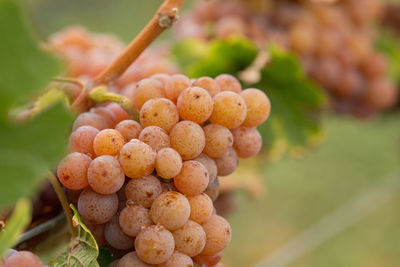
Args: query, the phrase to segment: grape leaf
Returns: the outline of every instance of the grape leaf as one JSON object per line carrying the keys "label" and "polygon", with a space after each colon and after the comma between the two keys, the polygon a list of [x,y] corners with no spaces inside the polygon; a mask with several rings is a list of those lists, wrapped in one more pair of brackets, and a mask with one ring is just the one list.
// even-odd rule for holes
{"label": "grape leaf", "polygon": [[77,229],[77,237],[72,240],[69,247],[50,265],[56,267],[68,267],[72,266],[77,267],[99,267],[97,260],[99,253],[99,248],[93,236],[88,228],[84,225],[78,212],[75,207],[71,203],[70,208],[74,211],[74,215],[72,219],[74,225]]}
{"label": "grape leaf", "polygon": [[385,54],[388,60],[389,64],[389,70],[388,74],[391,79],[396,83],[400,83],[400,41],[396,34],[388,31],[381,30],[380,33],[379,38],[376,39],[375,45],[378,50]]}
{"label": "grape leaf", "polygon": [[14,246],[17,242],[20,236],[30,222],[31,214],[31,205],[29,199],[21,198],[16,204],[14,208],[13,213],[7,223],[4,229],[0,233],[0,259],[2,259],[8,249]]}
{"label": "grape leaf", "polygon": [[20,104],[30,98],[37,91],[43,89],[51,78],[58,74],[61,70],[61,64],[52,56],[46,53],[39,48],[31,34],[27,25],[23,19],[23,15],[17,1],[11,0],[0,0],[0,34],[1,38],[0,47],[0,77],[0,115],[4,118],[9,107],[14,104]]}

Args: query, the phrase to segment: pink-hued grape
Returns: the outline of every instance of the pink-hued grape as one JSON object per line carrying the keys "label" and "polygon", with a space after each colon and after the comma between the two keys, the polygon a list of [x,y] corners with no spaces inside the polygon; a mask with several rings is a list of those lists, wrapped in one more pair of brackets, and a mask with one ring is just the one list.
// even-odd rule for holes
{"label": "pink-hued grape", "polygon": [[128,142],[133,139],[137,139],[139,135],[142,130],[142,126],[137,122],[133,120],[124,120],[120,122],[114,128],[124,137],[126,142]]}
{"label": "pink-hued grape", "polygon": [[79,197],[78,202],[78,210],[82,218],[86,221],[90,223],[103,224],[109,221],[116,213],[118,209],[118,198],[116,194],[105,195],[99,194],[95,192],[92,189],[88,188],[83,190]]}
{"label": "pink-hued grape", "polygon": [[190,220],[180,228],[172,232],[175,240],[175,245],[177,250],[191,257],[195,256],[201,253],[205,247],[206,241],[206,234],[201,225],[193,221]]}
{"label": "pink-hued grape", "polygon": [[182,193],[188,196],[192,196],[197,195],[203,192],[207,187],[209,183],[209,177],[208,172],[204,165],[197,161],[192,160],[183,162],[182,168],[180,172],[174,179],[174,183],[177,189]]}
{"label": "pink-hued grape", "polygon": [[165,148],[170,146],[170,140],[168,135],[166,131],[161,128],[157,126],[149,126],[145,128],[141,131],[141,132],[138,139],[152,147],[154,151],[158,151],[163,148]]}
{"label": "pink-hued grape", "polygon": [[89,165],[92,161],[90,157],[84,154],[77,152],[73,152],[65,157],[59,164],[57,170],[57,175],[59,180],[66,188],[74,190],[80,190],[85,188],[88,186],[88,182],[87,173]]}
{"label": "pink-hued grape", "polygon": [[148,175],[137,179],[133,179],[128,182],[125,188],[125,193],[128,200],[132,200],[136,204],[141,205],[146,208],[150,208],[153,202],[162,192],[161,183],[157,178],[152,175]]}
{"label": "pink-hued grape", "polygon": [[152,220],[150,219],[149,210],[140,205],[136,205],[130,206],[129,205],[123,209],[120,214],[119,219],[119,223],[122,230],[126,235],[133,237],[137,236],[142,227],[149,226],[153,224]]}
{"label": "pink-hued grape", "polygon": [[109,245],[116,249],[121,250],[125,250],[130,249],[134,247],[134,240],[133,238],[126,235],[122,230],[119,224],[119,222],[118,215],[116,215],[106,224],[105,229],[105,238]]}
{"label": "pink-hued grape", "polygon": [[248,158],[253,156],[257,154],[261,150],[262,146],[262,138],[258,130],[254,127],[245,127],[241,126],[232,130],[233,138],[234,138],[234,142],[233,146],[237,153],[240,158]]}
{"label": "pink-hued grape", "polygon": [[209,124],[203,128],[205,134],[206,142],[204,149],[204,153],[211,157],[215,158],[222,157],[227,151],[227,149],[233,145],[233,137],[231,131],[227,128],[223,126],[216,124]]}
{"label": "pink-hued grape", "polygon": [[173,149],[171,148],[164,148],[160,150],[159,150],[156,157],[156,167],[157,175],[165,179],[170,179],[176,176],[180,171],[182,167],[182,159],[179,153]]}
{"label": "pink-hued grape", "polygon": [[93,142],[95,137],[98,133],[99,131],[98,129],[91,126],[81,126],[73,132],[71,133],[69,141],[69,145],[70,151],[75,152],[79,152],[85,154],[86,154],[91,157],[95,155],[93,147]]}
{"label": "pink-hued grape", "polygon": [[189,121],[181,121],[175,125],[172,129],[170,133],[170,139],[171,147],[177,151],[181,156],[183,160],[187,160],[196,158],[203,151],[205,144],[205,137],[203,129],[197,124],[193,122]]}
{"label": "pink-hued grape", "polygon": [[206,243],[204,248],[201,254],[206,255],[212,255],[217,253],[221,251],[230,243],[232,232],[231,228],[228,222],[223,217],[216,215],[212,215],[202,226],[206,235]]}

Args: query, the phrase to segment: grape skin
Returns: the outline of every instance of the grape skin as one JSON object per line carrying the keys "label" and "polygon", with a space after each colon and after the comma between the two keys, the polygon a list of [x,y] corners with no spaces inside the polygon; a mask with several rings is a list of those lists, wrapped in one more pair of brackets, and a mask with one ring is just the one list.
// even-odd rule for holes
{"label": "grape skin", "polygon": [[209,176],[209,183],[212,183],[217,177],[217,167],[215,161],[210,157],[203,153],[202,152],[199,156],[192,160],[194,160],[199,162],[207,169]]}
{"label": "grape skin", "polygon": [[108,126],[108,128],[113,128],[115,125],[117,120],[115,115],[106,107],[95,107],[91,109],[90,108],[90,112],[94,113],[101,116],[106,122]]}
{"label": "grape skin", "polygon": [[8,257],[6,259],[4,263],[4,267],[42,267],[42,263],[38,256],[29,251],[21,251],[14,253]]}
{"label": "grape skin", "polygon": [[267,120],[270,114],[271,104],[268,98],[261,90],[257,89],[250,88],[245,90],[240,94],[243,98],[246,104],[247,109],[247,113],[245,121],[243,122],[243,126],[248,126],[255,127],[260,125]]}
{"label": "grape skin", "polygon": [[150,146],[136,139],[132,139],[132,140],[124,145],[121,149],[119,155],[119,160],[122,167],[124,171],[125,175],[131,178],[139,178],[143,176],[147,176],[153,172],[155,166],[155,162],[156,154]]}
{"label": "grape skin", "polygon": [[93,142],[95,137],[98,133],[100,131],[96,128],[91,126],[82,126],[78,128],[70,135],[69,144],[70,151],[75,152],[79,152],[85,154],[86,154],[91,157],[95,155],[93,147]]}
{"label": "grape skin", "polygon": [[84,223],[86,226],[90,231],[95,239],[98,246],[101,246],[106,245],[105,235],[104,232],[105,228],[105,224],[95,224],[84,221]]}
{"label": "grape skin", "polygon": [[174,183],[177,189],[182,193],[188,196],[192,196],[197,195],[203,192],[207,187],[209,183],[209,177],[207,169],[200,162],[191,160],[192,161],[187,161],[183,162],[182,168],[180,172],[174,179]]}
{"label": "grape skin", "polygon": [[115,126],[115,128],[116,130],[121,133],[121,134],[125,139],[126,142],[128,142],[133,139],[137,139],[139,135],[142,130],[142,126],[137,122],[133,120],[124,120],[120,122]]}
{"label": "grape skin", "polygon": [[123,171],[117,159],[113,157],[108,155],[104,155],[96,158],[90,163],[88,170],[88,181],[91,188],[96,192],[102,194],[112,194],[117,192],[121,188],[125,181],[125,176]]}
{"label": "grape skin", "polygon": [[158,267],[193,267],[193,260],[188,256],[184,254],[177,251],[175,251],[172,255],[167,261],[163,263],[158,265]]}
{"label": "grape skin", "polygon": [[128,182],[125,188],[125,193],[128,200],[132,200],[134,203],[139,204],[146,208],[150,208],[154,200],[162,193],[162,189],[160,181],[155,177],[151,175],[143,177],[137,179],[133,179]]}
{"label": "grape skin", "polygon": [[237,153],[240,158],[248,158],[253,156],[257,154],[261,150],[262,146],[262,138],[258,130],[254,127],[239,127],[232,130],[233,138],[234,136],[234,142],[233,146]]}
{"label": "grape skin", "polygon": [[238,160],[238,156],[234,148],[230,147],[225,154],[225,155],[219,158],[215,159],[215,160],[217,167],[218,172],[218,176],[226,176],[234,172],[237,167],[239,162]]}
{"label": "grape skin", "polygon": [[134,89],[132,95],[132,101],[137,110],[140,110],[145,102],[151,99],[156,98],[160,98],[165,97],[162,83],[159,81],[154,79],[148,78],[149,79],[144,79],[139,82]]}
{"label": "grape skin", "polygon": [[65,157],[59,164],[57,170],[57,175],[60,181],[66,188],[74,190],[80,190],[86,188],[88,185],[87,171],[89,166],[92,161],[90,157],[84,154],[77,152],[73,152]]}
{"label": "grape skin", "polygon": [[239,81],[233,76],[229,74],[221,74],[216,77],[215,80],[220,88],[220,90],[221,92],[226,91],[231,91],[238,94],[242,91],[242,87]]}
{"label": "grape skin", "polygon": [[205,232],[206,236],[206,243],[204,248],[201,254],[204,255],[212,255],[217,253],[221,251],[230,243],[232,231],[230,226],[228,222],[222,217],[217,215],[212,215],[202,226]]}
{"label": "grape skin", "polygon": [[154,266],[141,261],[136,252],[129,252],[120,259],[118,263],[117,267],[149,267]]}
{"label": "grape skin", "polygon": [[122,230],[126,235],[133,237],[137,236],[142,227],[149,226],[153,224],[149,214],[149,210],[139,205],[135,205],[131,206],[128,206],[123,209],[120,214],[119,219],[119,223]]}
{"label": "grape skin", "polygon": [[220,92],[220,88],[217,82],[213,79],[209,77],[202,77],[197,79],[193,82],[193,86],[200,87],[206,90],[210,95],[212,97],[218,93]]}
{"label": "grape skin", "polygon": [[206,194],[210,197],[212,201],[214,201],[218,198],[220,190],[220,188],[219,179],[217,178],[213,181],[215,182],[210,183],[204,192]]}
{"label": "grape skin", "polygon": [[131,119],[128,113],[123,109],[122,109],[120,105],[116,103],[110,103],[107,107],[114,115],[116,119],[116,123],[118,123],[124,120],[129,120]]}
{"label": "grape skin", "polygon": [[201,225],[193,221],[190,220],[180,228],[172,232],[175,240],[175,246],[177,250],[191,257],[195,256],[201,253],[205,247],[206,241],[206,234]]}
{"label": "grape skin", "polygon": [[170,145],[170,140],[168,135],[162,128],[155,126],[149,126],[145,128],[144,128],[140,134],[139,136],[139,140],[149,145],[156,152],[163,148],[169,147]]}
{"label": "grape skin", "polygon": [[142,229],[136,238],[135,243],[136,252],[139,258],[143,261],[150,264],[158,264],[162,263],[166,261],[170,258],[174,251],[175,244],[173,236],[170,232],[160,225],[154,225]]}
{"label": "grape skin", "polygon": [[125,250],[130,249],[134,247],[134,239],[126,235],[122,230],[119,224],[119,222],[118,215],[116,215],[106,224],[105,229],[105,238],[109,245],[116,249],[123,250]]}
{"label": "grape skin", "polygon": [[216,124],[209,124],[203,128],[205,135],[206,141],[204,149],[204,153],[211,157],[215,158],[222,157],[226,153],[227,149],[233,145],[233,137],[231,132],[226,127]]}
{"label": "grape skin", "polygon": [[174,177],[181,171],[182,165],[182,159],[179,153],[173,149],[171,148],[164,148],[160,150],[159,150],[156,157],[156,167],[157,175],[165,179],[170,179]]}
{"label": "grape skin", "polygon": [[190,87],[191,83],[188,77],[185,76],[181,74],[177,74],[172,76],[171,76],[169,80],[167,82],[165,87],[165,91],[166,97],[175,103],[176,103],[178,97],[182,91],[189,87]]}
{"label": "grape skin", "polygon": [[204,89],[199,87],[190,87],[181,92],[178,98],[177,102],[177,106],[180,117],[184,120],[189,120],[195,122],[199,124],[203,124],[211,115],[213,108],[213,101],[211,97],[208,92]]}
{"label": "grape skin", "polygon": [[118,209],[118,198],[116,194],[104,195],[99,194],[95,192],[92,189],[88,188],[81,192],[78,201],[78,210],[82,218],[86,221],[90,223],[103,224],[109,221],[116,213]]}
{"label": "grape skin", "polygon": [[212,266],[214,267],[222,258],[222,252],[219,252],[219,253],[212,255],[198,255],[194,257],[193,258],[194,261],[198,263],[207,265],[208,266]]}
{"label": "grape skin", "polygon": [[189,218],[190,214],[190,206],[189,202],[185,196],[177,192],[172,191],[162,192],[162,194],[156,198],[151,207],[150,212],[151,217],[154,223],[162,225],[169,230],[175,230],[179,228],[185,224]]}
{"label": "grape skin", "polygon": [[142,126],[144,127],[153,126],[151,125],[157,126],[163,129],[167,132],[169,132],[179,120],[179,116],[177,108],[174,103],[167,99],[163,98],[159,98],[153,99],[147,101],[142,107],[140,111],[140,121]]}
{"label": "grape skin", "polygon": [[106,122],[100,115],[90,112],[84,112],[86,113],[81,113],[75,120],[73,124],[72,130],[74,131],[80,127],[83,126],[91,126],[100,130],[102,130],[108,128],[108,126]]}
{"label": "grape skin", "polygon": [[212,214],[214,207],[213,208],[213,203],[211,199],[207,194],[203,193],[195,196],[189,197],[188,196],[188,200],[191,208],[190,219],[191,220],[200,224],[204,223]]}
{"label": "grape skin", "polygon": [[181,121],[175,125],[172,129],[170,133],[170,139],[171,147],[177,151],[181,156],[183,160],[188,160],[196,158],[203,151],[205,144],[205,137],[203,129],[197,124],[193,122],[189,121]]}
{"label": "grape skin", "polygon": [[166,85],[169,79],[170,79],[170,75],[163,73],[160,73],[156,74],[152,76],[151,77],[151,78],[156,80],[160,82],[161,82],[162,85],[164,90],[165,90]]}
{"label": "grape skin", "polygon": [[122,147],[125,143],[125,139],[124,138],[117,130],[111,129],[104,129],[99,132],[95,137],[93,145],[95,153],[98,156],[105,155],[109,155],[114,156],[118,154]]}
{"label": "grape skin", "polygon": [[245,102],[243,98],[239,95],[233,92],[228,91],[224,91],[219,93],[213,97],[214,105],[213,111],[210,118],[211,123],[215,124],[219,124],[228,128],[229,129],[235,128],[242,124],[246,118],[247,110]]}

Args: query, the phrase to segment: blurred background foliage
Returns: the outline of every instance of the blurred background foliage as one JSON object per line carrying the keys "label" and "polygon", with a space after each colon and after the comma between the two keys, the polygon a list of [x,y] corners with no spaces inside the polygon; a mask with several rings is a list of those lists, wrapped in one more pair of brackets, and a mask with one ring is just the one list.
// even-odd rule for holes
{"label": "blurred background foliage", "polygon": [[[376,192],[377,196],[393,194],[387,201],[376,201],[379,205],[366,216],[360,216],[350,227],[344,227],[342,232],[306,253],[301,253],[297,260],[282,266],[299,267],[359,267],[374,267],[378,266],[393,267],[399,266],[400,258],[400,211],[400,183],[392,183],[391,178],[399,169],[400,113],[393,113],[367,121],[362,121],[344,116],[339,117],[328,115],[322,118],[326,139],[323,144],[300,159],[284,158],[278,162],[257,165],[266,185],[266,193],[256,201],[247,197],[244,190],[235,196],[237,208],[229,217],[234,233],[232,243],[227,249],[224,255],[224,261],[229,267],[250,266],[267,258],[275,251],[307,229],[308,233],[317,234],[314,224],[319,220],[339,208],[348,206],[352,198],[363,192]],[[69,25],[80,24],[92,31],[113,33],[128,42],[142,28],[161,2],[161,0],[24,0],[27,4],[26,9],[40,38],[45,39],[48,35]],[[374,193],[361,204],[367,206],[375,202]],[[185,8],[188,8],[193,1],[188,1]],[[341,223],[333,221],[332,226]],[[381,185],[386,191],[376,185]],[[291,255],[285,255],[290,259]]]}

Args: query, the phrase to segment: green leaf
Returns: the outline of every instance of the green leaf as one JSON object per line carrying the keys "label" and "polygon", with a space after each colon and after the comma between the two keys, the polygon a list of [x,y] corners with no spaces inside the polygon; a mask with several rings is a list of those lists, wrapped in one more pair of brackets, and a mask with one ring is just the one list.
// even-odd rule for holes
{"label": "green leaf", "polygon": [[378,50],[385,54],[388,60],[389,64],[389,71],[388,75],[395,83],[400,83],[400,40],[398,36],[394,33],[387,31],[381,30],[379,38],[377,38],[375,45]]}
{"label": "green leaf", "polygon": [[14,104],[19,104],[28,99],[36,92],[44,88],[50,79],[59,73],[61,69],[58,61],[52,56],[41,50],[32,36],[29,28],[23,19],[23,15],[17,1],[11,0],[0,0],[0,34],[1,38],[0,47],[0,71],[1,75],[0,84],[0,116],[4,117],[8,108]]}
{"label": "green leaf", "polygon": [[8,249],[12,247],[17,243],[20,236],[30,222],[31,214],[31,205],[29,199],[21,198],[16,204],[14,208],[13,213],[8,221],[4,229],[0,233],[0,259],[2,259]]}
{"label": "green leaf", "polygon": [[77,230],[77,237],[72,240],[69,247],[53,262],[51,266],[56,267],[99,267],[97,260],[98,255],[99,257],[99,248],[93,236],[88,228],[84,225],[78,212],[75,207],[71,203],[70,207],[74,211],[73,222]]}
{"label": "green leaf", "polygon": [[70,127],[72,115],[60,104],[50,109],[24,124],[15,124],[4,121],[0,121],[0,171],[2,174],[0,177],[0,207],[6,205],[10,205],[16,201],[19,197],[24,196],[31,195],[35,186],[44,176],[49,167],[54,166],[61,158],[65,152],[65,145]]}

